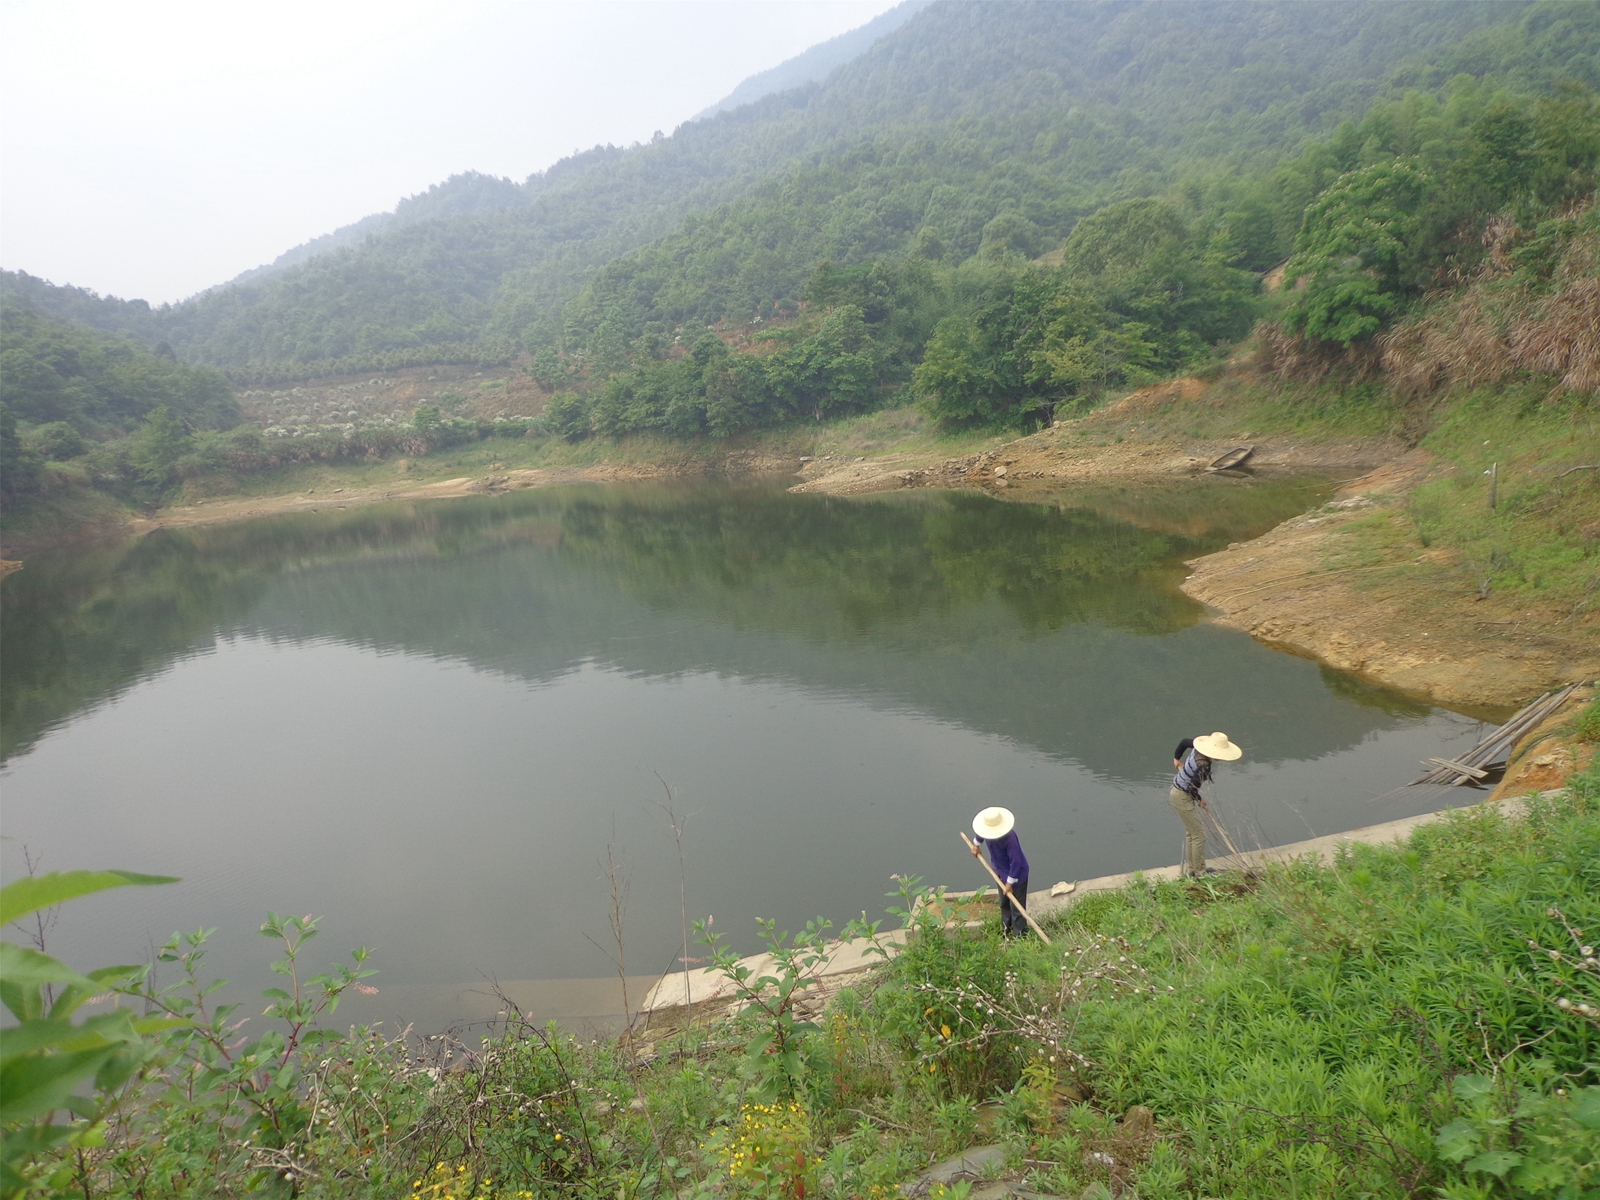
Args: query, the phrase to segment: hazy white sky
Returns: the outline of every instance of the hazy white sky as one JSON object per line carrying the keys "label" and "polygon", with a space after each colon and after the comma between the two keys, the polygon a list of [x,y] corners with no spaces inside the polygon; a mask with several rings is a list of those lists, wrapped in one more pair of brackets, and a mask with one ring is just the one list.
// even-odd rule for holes
{"label": "hazy white sky", "polygon": [[83,3],[8,0],[0,6],[7,69],[0,76],[0,264],[62,283],[158,302],[181,298],[276,257],[291,246],[376,211],[464,169],[521,179],[581,147],[647,140],[721,98],[741,80],[890,9],[895,0],[650,0],[569,2],[396,0],[323,2]]}

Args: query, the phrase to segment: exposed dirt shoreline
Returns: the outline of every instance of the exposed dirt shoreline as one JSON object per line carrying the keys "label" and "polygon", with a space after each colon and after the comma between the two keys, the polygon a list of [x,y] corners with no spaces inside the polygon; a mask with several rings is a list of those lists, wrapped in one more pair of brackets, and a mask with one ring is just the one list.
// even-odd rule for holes
{"label": "exposed dirt shoreline", "polygon": [[1380,562],[1338,565],[1348,529],[1358,521],[1382,518],[1411,488],[1428,478],[1436,466],[1423,452],[1411,452],[1346,485],[1322,509],[1290,519],[1263,536],[1194,561],[1183,591],[1219,611],[1218,620],[1260,639],[1456,708],[1502,708],[1523,704],[1550,688],[1600,677],[1600,648],[1583,630],[1504,598],[1479,596],[1447,550],[1400,544]]}

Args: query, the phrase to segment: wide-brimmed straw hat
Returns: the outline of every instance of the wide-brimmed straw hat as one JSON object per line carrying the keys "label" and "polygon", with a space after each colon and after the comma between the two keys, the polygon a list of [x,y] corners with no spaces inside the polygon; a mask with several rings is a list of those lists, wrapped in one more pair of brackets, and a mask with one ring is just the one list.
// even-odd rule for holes
{"label": "wide-brimmed straw hat", "polygon": [[1003,837],[1013,829],[1015,822],[1014,814],[1008,809],[1001,807],[990,807],[979,812],[973,819],[973,829],[980,838],[993,839]]}
{"label": "wide-brimmed straw hat", "polygon": [[1227,735],[1219,731],[1211,734],[1196,737],[1193,742],[1195,750],[1210,759],[1227,761],[1238,760],[1243,754],[1242,749],[1228,739]]}

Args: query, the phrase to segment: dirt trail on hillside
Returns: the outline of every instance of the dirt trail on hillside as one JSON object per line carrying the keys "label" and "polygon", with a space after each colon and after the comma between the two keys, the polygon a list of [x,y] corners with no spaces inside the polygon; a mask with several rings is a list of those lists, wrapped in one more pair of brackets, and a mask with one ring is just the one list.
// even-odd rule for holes
{"label": "dirt trail on hillside", "polygon": [[1208,389],[1202,381],[1189,377],[1138,390],[1108,408],[1080,420],[1068,421],[994,448],[958,458],[903,454],[872,458],[832,456],[804,462],[801,483],[791,491],[849,495],[918,487],[978,487],[997,492],[1079,483],[1187,478],[1202,473],[1210,462],[1244,443],[1254,448],[1248,466],[1257,476],[1361,475],[1397,454],[1401,448],[1390,439],[1374,438],[1334,442],[1278,437],[1241,441],[1212,438],[1183,441],[1144,432],[1142,418],[1153,409],[1197,399]]}
{"label": "dirt trail on hillside", "polygon": [[[790,489],[795,492],[854,495],[917,487],[947,488],[972,487],[993,491],[1023,493],[1079,483],[1187,478],[1202,474],[1207,464],[1239,443],[1232,441],[1210,440],[1188,443],[1164,440],[1084,443],[1065,427],[1047,430],[995,448],[959,458],[939,458],[929,455],[894,455],[875,458],[825,458],[805,463],[801,471],[803,482]],[[1338,473],[1363,474],[1392,453],[1394,448],[1379,440],[1336,443],[1257,441],[1249,466],[1261,477]]]}

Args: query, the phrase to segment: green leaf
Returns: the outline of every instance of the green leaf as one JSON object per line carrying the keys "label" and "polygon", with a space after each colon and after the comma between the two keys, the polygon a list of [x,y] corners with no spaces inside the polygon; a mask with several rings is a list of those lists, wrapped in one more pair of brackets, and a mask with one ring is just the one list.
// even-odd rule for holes
{"label": "green leaf", "polygon": [[1583,1089],[1574,1099],[1572,1111],[1573,1118],[1583,1127],[1593,1130],[1600,1130],[1600,1086],[1590,1086]]}
{"label": "green leaf", "polygon": [[[85,1023],[76,1025],[64,1020],[38,1019],[24,1022],[0,1033],[0,1057],[7,1061],[19,1056],[47,1049],[60,1053],[104,1047],[115,1039],[107,1036],[104,1028]],[[128,1012],[123,1018],[124,1025],[132,1017]],[[105,1024],[104,1018],[95,1018]]]}
{"label": "green leaf", "polygon": [[1484,1172],[1501,1178],[1522,1160],[1523,1155],[1508,1151],[1489,1151],[1478,1155],[1465,1163],[1463,1169],[1469,1172]]}
{"label": "green leaf", "polygon": [[50,1014],[53,1018],[66,1018],[92,997],[113,989],[109,985],[142,976],[147,969],[142,965],[132,964],[101,968],[90,971],[86,977],[92,986],[73,985],[64,990],[51,1007]]}
{"label": "green leaf", "polygon": [[9,1125],[33,1120],[65,1107],[80,1084],[91,1078],[118,1049],[117,1044],[108,1044],[93,1049],[50,1055],[36,1054],[20,1055],[0,1061],[0,1124]]}
{"label": "green leaf", "polygon": [[346,1035],[336,1030],[312,1030],[303,1035],[300,1043],[302,1047],[309,1049],[329,1042],[338,1043],[344,1041]]}
{"label": "green leaf", "polygon": [[5,942],[0,942],[0,998],[18,1020],[29,1020],[43,1016],[40,989],[51,984],[63,984],[95,990],[95,983],[54,958],[32,949]]}
{"label": "green leaf", "polygon": [[1471,1101],[1482,1097],[1493,1091],[1494,1083],[1492,1079],[1479,1075],[1463,1075],[1455,1078],[1452,1084],[1452,1089],[1456,1097],[1463,1101]]}
{"label": "green leaf", "polygon": [[1479,1140],[1479,1133],[1475,1126],[1465,1120],[1456,1120],[1443,1127],[1436,1136],[1435,1143],[1442,1157],[1451,1162],[1461,1162],[1476,1152]]}
{"label": "green leaf", "polygon": [[20,879],[0,889],[0,924],[9,924],[30,913],[62,903],[67,900],[111,888],[129,885],[151,885],[178,882],[177,877],[159,876],[117,870],[99,871],[76,870],[65,872],[56,872]]}

